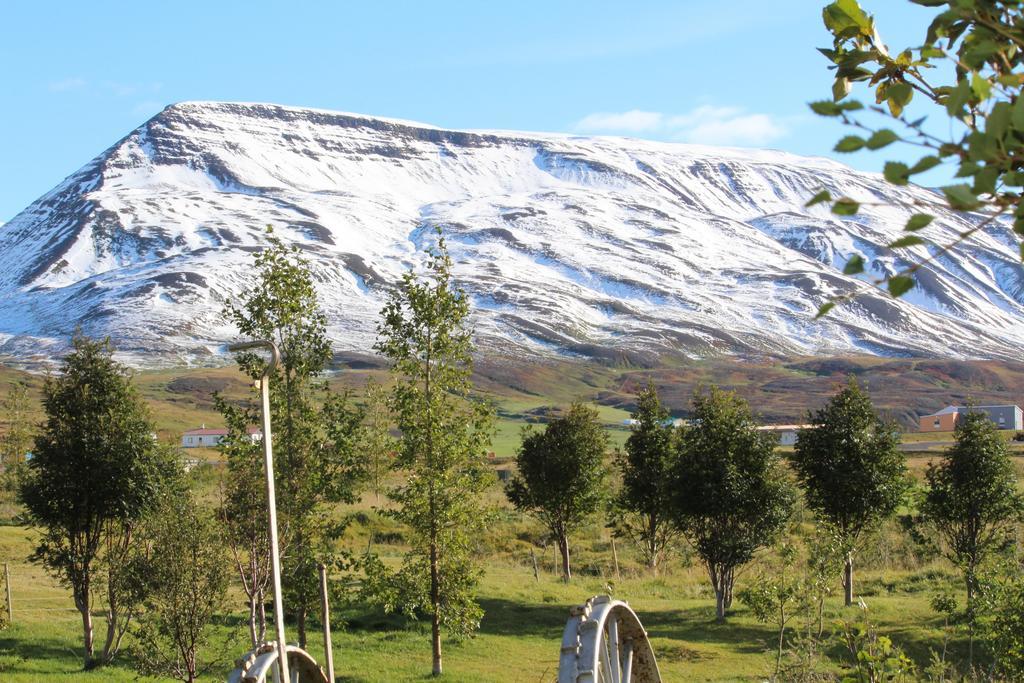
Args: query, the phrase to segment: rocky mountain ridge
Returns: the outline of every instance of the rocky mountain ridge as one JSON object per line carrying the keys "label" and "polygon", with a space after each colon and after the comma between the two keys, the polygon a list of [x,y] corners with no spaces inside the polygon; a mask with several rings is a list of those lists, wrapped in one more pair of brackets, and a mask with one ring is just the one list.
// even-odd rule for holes
{"label": "rocky mountain ridge", "polygon": [[[215,362],[235,333],[220,316],[225,302],[247,287],[252,253],[266,245],[265,225],[287,242],[299,244],[312,265],[338,351],[368,352],[387,287],[420,260],[436,225],[445,232],[460,284],[471,294],[480,351],[522,358],[573,357],[648,363],[663,355],[792,354],[1017,358],[1024,338],[1024,278],[1015,235],[1004,225],[993,226],[953,253],[937,258],[904,301],[871,291],[819,321],[812,319],[819,304],[863,284],[840,271],[847,258],[859,252],[868,266],[864,279],[892,272],[928,254],[927,247],[886,250],[909,216],[937,199],[932,191],[916,187],[898,188],[832,161],[774,152],[547,134],[447,130],[408,122],[266,104],[194,102],[168,106],[0,228],[0,353],[24,362],[59,354],[76,326],[92,336],[109,335],[131,363],[143,366]],[[821,188],[873,202],[861,215],[843,218],[804,203]],[[925,234],[943,244],[978,217],[941,213]]]}

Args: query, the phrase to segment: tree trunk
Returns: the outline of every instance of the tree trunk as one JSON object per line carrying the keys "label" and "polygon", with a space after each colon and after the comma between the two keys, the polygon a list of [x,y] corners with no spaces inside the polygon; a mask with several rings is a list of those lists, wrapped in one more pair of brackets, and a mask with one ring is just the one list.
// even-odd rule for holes
{"label": "tree trunk", "polygon": [[822,636],[823,630],[823,618],[825,601],[823,597],[820,596],[816,598],[817,604],[817,636],[820,640]]}
{"label": "tree trunk", "polygon": [[110,664],[119,652],[121,642],[129,624],[132,614],[129,610],[125,614],[121,614],[118,607],[111,605],[107,613],[107,631],[102,656],[102,660],[103,664]]}
{"label": "tree trunk", "polygon": [[845,606],[852,606],[854,594],[853,587],[853,558],[852,553],[848,553],[845,558],[844,575],[843,583],[844,587],[845,602]]}
{"label": "tree trunk", "polygon": [[258,640],[257,645],[266,641],[266,614],[265,595],[263,591],[261,590],[258,595],[258,620],[257,624],[258,628],[257,639]]}
{"label": "tree trunk", "polygon": [[716,603],[716,622],[720,624],[725,624],[725,609],[726,611],[724,589],[720,584],[715,587]]}
{"label": "tree trunk", "polygon": [[653,576],[657,577],[659,561],[661,552],[658,544],[657,527],[657,519],[654,515],[650,515],[648,523],[648,539],[647,543],[648,557],[648,568],[651,572]]}
{"label": "tree trunk", "polygon": [[563,580],[567,583],[571,580],[570,557],[569,544],[567,536],[565,533],[559,535],[558,541],[558,545],[561,555]]}
{"label": "tree trunk", "polygon": [[92,666],[94,657],[93,628],[92,617],[88,597],[82,602],[80,602],[79,609],[82,619],[83,631],[84,659],[83,668],[88,669]]}
{"label": "tree trunk", "polygon": [[974,665],[974,640],[976,617],[973,607],[974,607],[975,590],[977,581],[973,562],[968,567],[965,575],[966,591],[967,596],[966,601],[966,608],[968,631],[968,665],[972,670]]}
{"label": "tree trunk", "polygon": [[102,658],[104,664],[109,663],[113,655],[111,651],[115,637],[116,637],[118,617],[114,607],[108,609],[106,616],[107,629]]}
{"label": "tree trunk", "polygon": [[431,628],[433,661],[432,675],[439,676],[443,673],[442,660],[440,624],[440,587],[438,565],[438,557],[436,541],[432,539],[430,547],[431,596],[432,612]]}
{"label": "tree trunk", "polygon": [[301,606],[297,612],[297,630],[299,647],[305,650],[307,642],[306,627],[306,623],[307,611],[305,606]]}
{"label": "tree trunk", "polygon": [[732,605],[734,588],[734,574],[732,569],[723,572],[723,585],[724,605],[725,609],[730,609]]}
{"label": "tree trunk", "polygon": [[777,680],[781,669],[781,664],[784,648],[784,639],[786,618],[785,613],[784,603],[781,603],[779,611],[779,617],[781,626],[778,634],[777,653],[774,673],[772,677],[773,681]]}
{"label": "tree trunk", "polygon": [[259,644],[257,637],[257,628],[256,624],[257,606],[255,594],[249,596],[248,602],[249,614],[248,624],[251,644],[252,648],[256,648]]}

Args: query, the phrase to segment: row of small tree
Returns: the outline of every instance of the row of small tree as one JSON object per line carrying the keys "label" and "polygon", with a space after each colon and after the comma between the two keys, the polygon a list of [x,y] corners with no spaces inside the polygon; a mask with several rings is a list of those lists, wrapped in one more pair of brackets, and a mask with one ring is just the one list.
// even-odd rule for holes
{"label": "row of small tree", "polygon": [[[692,424],[677,429],[652,385],[640,391],[633,430],[616,462],[623,478],[620,490],[611,500],[609,520],[615,534],[631,539],[648,567],[655,573],[672,547],[685,535],[705,565],[715,592],[718,619],[723,621],[732,597],[736,569],[751,560],[756,550],[766,545],[782,530],[793,506],[793,492],[780,465],[775,438],[769,433],[758,429],[748,406],[737,395],[714,388],[694,396]],[[527,427],[517,457],[518,472],[505,489],[510,501],[518,508],[533,513],[546,527],[561,549],[564,579],[570,580],[569,536],[600,510],[607,497],[606,434],[595,409],[575,403],[565,416],[553,420],[540,433]]]}
{"label": "row of small tree", "polygon": [[[183,471],[172,450],[157,441],[149,412],[132,384],[130,373],[114,360],[111,344],[76,335],[59,373],[47,378],[43,387],[44,423],[33,439],[31,460],[21,461],[17,479],[20,498],[30,522],[41,532],[33,558],[70,590],[82,622],[84,667],[108,664],[118,655],[129,628],[135,632],[134,659],[141,671],[170,674],[192,682],[203,667],[199,654],[211,616],[224,606],[229,570],[215,519],[194,500]],[[98,606],[104,615],[105,633],[99,646],[95,640],[93,618]]]}
{"label": "row of small tree", "polygon": [[[771,545],[787,527],[799,492],[842,562],[846,606],[854,603],[854,558],[871,532],[908,504],[918,517],[912,526],[919,540],[926,537],[964,572],[968,607],[972,606],[981,564],[1001,544],[1022,511],[1006,443],[984,413],[969,411],[957,425],[955,445],[926,470],[927,489],[913,496],[897,424],[880,419],[863,389],[852,379],[800,430],[786,470],[773,433],[759,428],[749,407],[738,395],[715,388],[695,394],[689,423],[677,428],[652,384],[639,391],[631,435],[614,459],[622,479],[620,489],[609,499],[609,524],[616,535],[630,539],[649,569],[656,574],[667,554],[685,537],[704,565],[715,592],[717,618],[722,621],[732,601],[736,571],[752,560],[758,550]],[[541,521],[561,550],[564,579],[570,579],[569,537],[604,507],[607,497],[606,435],[595,410],[577,403],[541,431],[526,427],[517,457],[518,472],[505,489],[510,502]]]}

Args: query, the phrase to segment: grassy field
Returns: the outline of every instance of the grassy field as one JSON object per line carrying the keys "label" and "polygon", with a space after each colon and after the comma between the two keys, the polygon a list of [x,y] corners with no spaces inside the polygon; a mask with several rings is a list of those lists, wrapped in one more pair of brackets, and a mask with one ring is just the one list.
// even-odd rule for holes
{"label": "grassy field", "polygon": [[[771,671],[768,649],[773,633],[738,602],[726,625],[714,624],[713,602],[702,570],[677,560],[666,575],[653,579],[638,572],[626,548],[622,552],[624,577],[616,581],[605,541],[596,527],[584,535],[577,550],[578,577],[567,586],[554,574],[556,560],[550,552],[541,554],[541,577],[535,581],[527,552],[506,540],[488,549],[479,599],[486,612],[478,637],[446,647],[446,681],[553,681],[556,675],[560,636],[570,606],[611,589],[616,597],[627,600],[637,611],[650,634],[665,681],[758,681]],[[18,683],[41,681],[136,681],[136,674],[122,665],[86,673],[80,670],[80,623],[67,592],[25,559],[32,546],[32,534],[21,527],[0,527],[0,554],[11,566],[15,624],[0,634],[0,680]],[[397,618],[342,605],[334,621],[340,626],[333,635],[337,674],[342,682],[376,682],[423,679],[430,668],[429,634],[424,624],[406,624]],[[932,593],[954,581],[950,569],[928,563],[914,569],[881,569],[895,560],[880,554],[871,561],[877,566],[859,573],[860,590],[878,627],[921,662],[927,661],[928,649],[941,643],[941,620],[927,605]],[[226,648],[214,647],[206,654],[217,661],[204,680],[223,680],[233,659],[245,650],[244,644]],[[242,611],[225,615],[215,629],[214,641],[223,642],[231,631],[240,632]],[[834,598],[829,603],[829,618],[853,618],[855,610],[844,610]],[[315,636],[307,649],[322,661],[322,640]],[[379,548],[387,558],[402,550],[397,545]]]}
{"label": "grassy field", "polygon": [[[608,534],[600,521],[574,539],[575,581],[565,586],[555,573],[554,547],[535,547],[542,570],[534,579],[529,542],[543,535],[535,523],[508,510],[497,481],[485,498],[501,512],[480,542],[480,558],[485,568],[478,594],[486,613],[478,637],[445,648],[446,681],[554,681],[561,637],[569,607],[606,591],[630,602],[649,631],[666,681],[760,681],[770,672],[771,628],[757,622],[745,606],[737,602],[725,626],[713,623],[713,598],[702,570],[685,557],[676,557],[660,578],[641,573],[630,549],[619,545],[621,577],[614,576]],[[580,399],[596,405],[614,446],[621,446],[629,432],[623,426],[636,388],[651,379],[669,403],[680,415],[693,388],[713,381],[742,393],[769,422],[794,422],[821,404],[848,371],[866,382],[882,409],[908,424],[907,405],[924,412],[971,397],[987,402],[1021,402],[1013,387],[1024,386],[1024,365],[867,359],[847,359],[840,363],[796,359],[734,362],[708,361],[655,369],[545,363],[527,365],[480,362],[475,380],[481,395],[494,403],[497,415],[494,449],[496,468],[506,468],[519,443],[520,429]],[[0,681],[18,683],[41,681],[143,681],[123,663],[98,671],[80,671],[80,622],[67,591],[27,560],[34,543],[32,531],[14,524],[17,507],[8,499],[0,502],[0,560],[11,565],[15,623],[0,634]],[[942,647],[941,618],[928,607],[935,592],[958,587],[951,566],[923,560],[896,529],[890,529],[858,561],[858,591],[869,606],[872,620],[920,663],[927,662],[930,647]],[[341,682],[424,680],[431,666],[427,627],[341,603],[336,605],[334,642],[336,667]],[[138,372],[136,386],[151,408],[160,438],[176,444],[182,431],[202,424],[221,425],[211,399],[214,390],[238,402],[250,396],[244,377],[234,367]],[[383,504],[367,493],[359,504],[336,514],[363,513],[339,544],[350,551],[364,550],[372,537],[394,542],[373,546],[386,560],[395,561],[402,551],[400,530],[372,509]],[[214,629],[215,646],[207,653],[216,663],[203,680],[223,680],[234,658],[245,651],[245,645],[221,645],[242,623],[241,601],[238,611],[223,615]],[[933,443],[929,451],[908,453],[909,468],[918,477],[951,439],[951,434],[906,434],[906,444]],[[187,453],[209,464],[193,474],[201,500],[214,501],[220,463],[216,451],[197,449]],[[331,375],[333,386],[360,389],[369,378],[386,383],[386,373],[372,365]],[[0,366],[0,391],[10,381],[27,381],[32,399],[39,399],[43,376]],[[826,621],[855,616],[831,597]],[[737,580],[741,589],[771,556],[766,554]],[[308,649],[321,661],[322,645],[315,634]],[[952,653],[963,653],[964,642],[953,641]],[[1024,479],[1024,457],[1015,461]]]}

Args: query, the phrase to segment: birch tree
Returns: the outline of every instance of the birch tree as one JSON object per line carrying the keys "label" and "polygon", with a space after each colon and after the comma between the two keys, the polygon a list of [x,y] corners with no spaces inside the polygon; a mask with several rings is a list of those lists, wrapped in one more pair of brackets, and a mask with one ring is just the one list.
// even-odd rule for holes
{"label": "birch tree", "polygon": [[471,398],[471,337],[468,296],[453,280],[451,260],[439,230],[437,245],[427,249],[425,273],[407,272],[383,308],[375,349],[390,360],[395,383],[391,393],[391,404],[401,436],[395,465],[407,474],[405,482],[388,493],[398,507],[388,513],[410,528],[410,548],[398,572],[384,578],[402,597],[397,603],[409,614],[426,613],[431,621],[432,674],[442,675],[442,627],[457,637],[472,633],[478,627],[482,612],[473,595],[480,571],[473,554],[484,517],[480,496],[490,479],[484,456],[490,437],[491,411]]}

